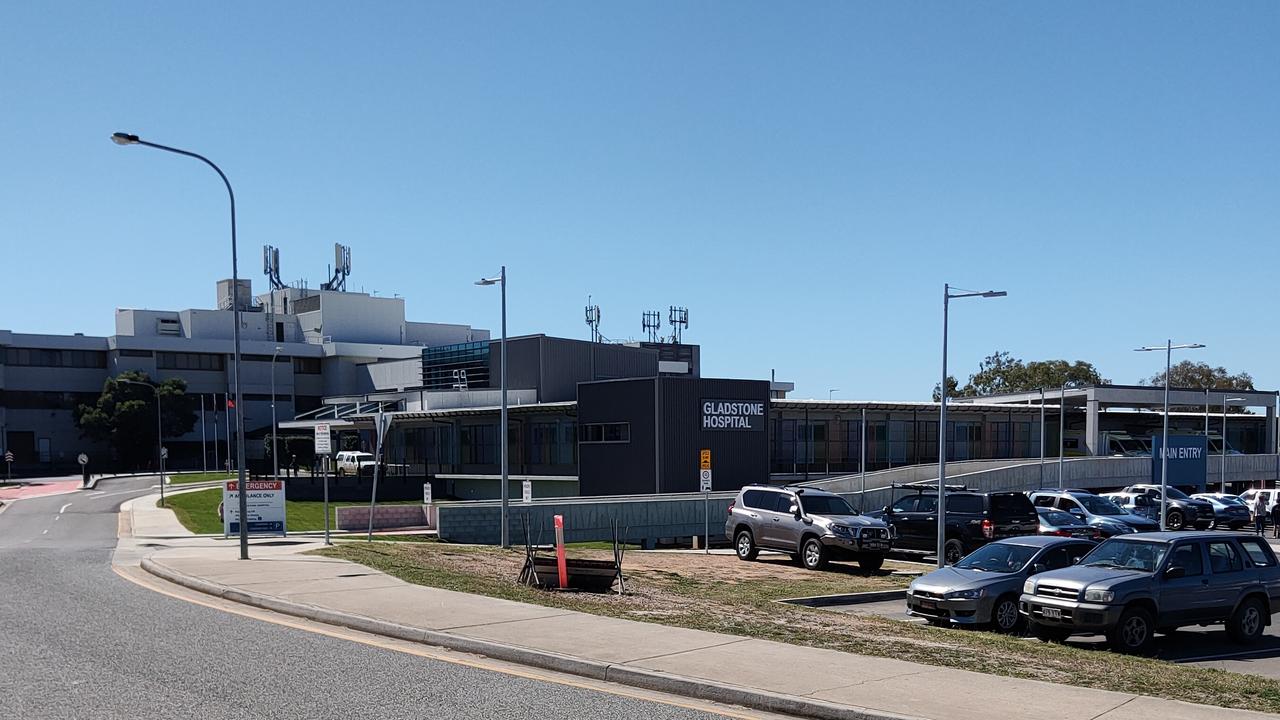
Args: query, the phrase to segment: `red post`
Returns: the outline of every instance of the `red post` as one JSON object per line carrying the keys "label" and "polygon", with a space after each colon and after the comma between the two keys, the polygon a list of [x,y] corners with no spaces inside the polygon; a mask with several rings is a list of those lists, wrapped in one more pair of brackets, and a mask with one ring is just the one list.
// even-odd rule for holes
{"label": "red post", "polygon": [[557,565],[559,578],[559,587],[563,589],[567,588],[568,584],[565,549],[564,544],[563,519],[563,515],[554,515],[554,521]]}

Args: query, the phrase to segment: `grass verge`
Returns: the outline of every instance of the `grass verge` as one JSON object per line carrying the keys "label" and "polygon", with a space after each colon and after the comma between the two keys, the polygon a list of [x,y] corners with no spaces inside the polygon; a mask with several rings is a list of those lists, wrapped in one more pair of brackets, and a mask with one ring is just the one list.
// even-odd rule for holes
{"label": "grass verge", "polygon": [[[595,614],[989,673],[1122,692],[1135,692],[1182,701],[1274,713],[1280,712],[1280,681],[1259,677],[977,631],[932,628],[883,618],[840,613],[776,603],[782,598],[891,589],[905,586],[907,578],[882,573],[866,574],[843,564],[826,573],[807,573],[781,558],[761,556],[761,562],[743,564],[730,556],[631,552],[624,562],[629,592],[625,596],[545,592],[515,583],[524,552],[440,543],[351,543],[314,552],[367,565],[412,583]],[[578,550],[578,557],[607,557],[606,553]]]}
{"label": "grass verge", "polygon": [[[222,521],[218,519],[217,508],[222,499],[222,488],[216,487],[167,496],[163,506],[157,500],[157,506],[173,510],[178,521],[191,532],[198,534],[220,533],[223,529]],[[324,524],[323,503],[318,501],[286,501],[286,526],[289,531],[323,530]],[[336,529],[336,508],[342,506],[367,505],[367,502],[330,502],[331,528]],[[389,501],[378,504],[421,504],[418,500],[408,501]]]}
{"label": "grass verge", "polygon": [[202,472],[198,473],[188,473],[176,474],[168,476],[170,485],[177,485],[213,481],[217,480],[220,481],[235,479],[237,475],[221,472]]}

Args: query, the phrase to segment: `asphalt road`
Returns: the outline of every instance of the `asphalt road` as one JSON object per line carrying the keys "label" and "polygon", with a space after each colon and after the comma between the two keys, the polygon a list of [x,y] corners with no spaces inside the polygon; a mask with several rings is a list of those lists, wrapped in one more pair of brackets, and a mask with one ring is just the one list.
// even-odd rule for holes
{"label": "asphalt road", "polygon": [[[1156,635],[1153,641],[1152,651],[1155,657],[1176,662],[1223,669],[1233,672],[1255,674],[1280,680],[1280,613],[1272,617],[1273,624],[1267,628],[1262,640],[1256,646],[1242,646],[1231,642],[1222,626],[1184,628],[1171,635]],[[825,608],[833,611],[877,615],[910,622],[925,623],[923,619],[908,616],[905,612],[905,600],[887,601]],[[1107,653],[1104,636],[1074,636],[1066,642],[1071,645]],[[1039,642],[1030,637],[1026,642]]]}
{"label": "asphalt road", "polygon": [[173,719],[452,718],[707,718],[724,717],[662,702],[421,657],[225,612],[154,592],[118,576],[110,566],[121,502],[150,492],[154,477],[104,481],[97,491],[18,501],[0,511],[0,718],[49,719],[87,718]]}

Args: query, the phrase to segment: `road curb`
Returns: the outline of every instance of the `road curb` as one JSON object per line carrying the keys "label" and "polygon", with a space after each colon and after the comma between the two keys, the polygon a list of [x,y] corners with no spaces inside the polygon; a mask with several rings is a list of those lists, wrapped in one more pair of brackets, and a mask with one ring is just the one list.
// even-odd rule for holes
{"label": "road curb", "polygon": [[907,598],[905,589],[874,591],[867,592],[781,599],[776,602],[815,608],[834,606],[854,605],[902,599]]}
{"label": "road curb", "polygon": [[777,713],[827,720],[925,720],[918,717],[837,704],[829,702],[619,664],[612,664],[513,645],[402,625],[369,617],[324,608],[230,587],[185,574],[147,557],[141,560],[140,569],[164,580],[219,598],[309,620],[402,640],[436,646],[459,652],[484,656],[498,660],[650,690]]}

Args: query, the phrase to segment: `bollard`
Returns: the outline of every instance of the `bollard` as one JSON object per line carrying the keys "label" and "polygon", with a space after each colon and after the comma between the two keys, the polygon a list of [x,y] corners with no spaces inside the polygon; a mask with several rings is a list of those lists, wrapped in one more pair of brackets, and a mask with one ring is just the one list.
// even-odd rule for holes
{"label": "bollard", "polygon": [[563,515],[554,515],[554,521],[557,565],[559,578],[559,587],[563,589],[567,588],[568,584],[565,549],[564,544],[563,519]]}

